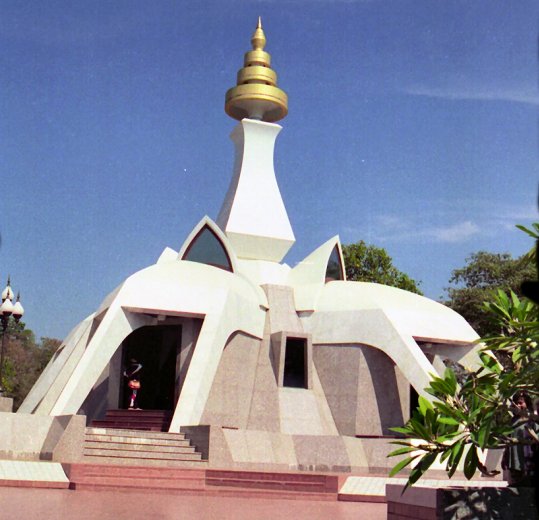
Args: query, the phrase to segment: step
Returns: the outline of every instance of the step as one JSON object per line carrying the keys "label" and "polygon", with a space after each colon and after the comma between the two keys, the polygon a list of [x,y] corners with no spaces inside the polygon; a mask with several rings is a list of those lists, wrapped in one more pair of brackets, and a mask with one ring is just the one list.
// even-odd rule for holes
{"label": "step", "polygon": [[[0,487],[50,488],[55,489],[67,489],[69,486],[69,481],[61,464],[57,462],[47,461],[25,460],[0,460]],[[2,512],[2,507],[0,504],[0,518],[3,517]]]}
{"label": "step", "polygon": [[252,498],[274,499],[281,500],[297,500],[320,501],[337,501],[337,494],[328,492],[296,491],[265,489],[230,487],[219,486],[214,488],[206,488],[205,494],[209,496],[231,497]]}
{"label": "step", "polygon": [[98,463],[83,463],[64,464],[64,469],[70,481],[83,481],[87,482],[93,479],[98,480],[105,477],[115,477],[128,478],[132,481],[135,482],[141,479],[151,479],[155,481],[159,479],[167,479],[177,481],[204,481],[205,477],[205,469],[191,468],[162,467],[139,465],[128,466],[117,464],[117,465]]}
{"label": "step", "polygon": [[170,460],[174,461],[179,460],[201,460],[201,453],[193,451],[189,453],[172,453],[156,451],[136,451],[124,449],[111,449],[83,448],[83,456],[101,457],[105,457],[113,459],[122,458],[140,459],[161,460]]}
{"label": "step", "polygon": [[84,461],[102,461],[107,464],[138,465],[156,464],[160,463],[171,466],[175,463],[202,462],[202,455],[190,442],[183,433],[151,432],[144,432],[129,430],[117,430],[106,428],[87,427],[83,451]]}
{"label": "step", "polygon": [[96,488],[119,487],[127,488],[178,489],[205,489],[204,470],[186,469],[141,467],[78,463],[64,466],[71,483],[71,488],[78,489],[91,487]]}
{"label": "step", "polygon": [[276,481],[258,480],[254,479],[250,480],[242,479],[230,479],[207,479],[207,484],[215,486],[250,488],[273,490],[292,491],[315,492],[325,492],[325,487],[317,483],[302,483],[283,481]]}
{"label": "step", "polygon": [[124,488],[125,489],[143,489],[160,490],[169,491],[173,490],[180,491],[194,490],[205,491],[204,483],[200,484],[194,483],[176,482],[172,480],[158,479],[152,482],[147,479],[141,479],[134,482],[132,478],[116,477],[100,477],[99,480],[85,481],[84,480],[72,482],[69,489],[82,490],[100,490],[113,488],[118,489]]}
{"label": "step", "polygon": [[97,478],[81,478],[74,481],[75,485],[87,484],[103,486],[128,487],[149,488],[172,489],[205,489],[204,478],[194,479],[162,478],[156,477],[145,477],[135,478],[118,475],[112,476],[100,476]]}
{"label": "step", "polygon": [[140,431],[158,432],[162,432],[167,429],[161,425],[157,424],[148,424],[142,425],[138,423],[133,422],[125,423],[115,423],[103,421],[93,421],[92,424],[95,427],[99,427],[111,429],[128,429]]}
{"label": "step", "polygon": [[172,417],[171,413],[153,412],[151,411],[147,412],[135,410],[121,410],[119,411],[108,411],[102,421],[111,421],[115,422],[132,421],[138,421],[145,422],[151,421],[166,424],[170,424]]}
{"label": "step", "polygon": [[107,418],[100,420],[92,421],[92,426],[97,423],[106,424],[139,424],[143,426],[146,425],[162,425],[166,423],[158,419],[149,417],[150,418],[125,417],[127,418]]}
{"label": "step", "polygon": [[126,429],[150,431],[164,431],[168,430],[172,416],[172,412],[168,410],[137,410],[115,409],[113,410],[107,410],[105,418],[92,421],[90,427],[106,427],[116,429]]}
{"label": "step", "polygon": [[188,447],[192,445],[188,439],[152,439],[139,436],[131,436],[96,434],[86,434],[85,439],[85,443],[117,443],[137,445],[143,448],[148,445],[159,446],[167,446]]}
{"label": "step", "polygon": [[337,475],[317,475],[298,473],[256,472],[225,470],[208,470],[206,477],[206,485],[233,487],[252,488],[272,490],[311,492],[337,494],[339,486]]}
{"label": "step", "polygon": [[180,454],[187,453],[193,453],[196,449],[188,444],[180,446],[166,446],[151,444],[128,443],[122,442],[110,442],[90,441],[86,440],[83,446],[84,450],[108,450],[115,451],[119,450],[124,451],[129,451],[135,453],[147,452],[170,453],[176,453]]}
{"label": "step", "polygon": [[106,416],[128,416],[132,415],[149,416],[168,418],[172,417],[172,412],[165,410],[145,410],[131,409],[133,410],[125,409],[117,409],[113,410],[106,410]]}
{"label": "step", "polygon": [[93,456],[88,454],[82,459],[84,463],[100,464],[101,465],[126,467],[140,467],[156,469],[203,469],[208,467],[208,460],[192,460],[170,459],[146,459],[126,457],[118,458],[111,457]]}
{"label": "step", "polygon": [[115,429],[99,427],[86,427],[86,434],[99,435],[109,435],[129,437],[136,437],[138,438],[143,437],[147,439],[178,440],[184,440],[186,438],[184,433],[170,432],[143,432],[127,429]]}
{"label": "step", "polygon": [[[155,493],[163,492],[168,493],[197,494],[201,493],[210,496],[306,500],[315,501],[337,501],[337,493],[329,490],[324,491],[308,489],[304,490],[280,488],[278,489],[249,487],[249,482],[260,481],[267,485],[278,484],[277,479],[285,478],[289,482],[296,483],[301,482],[306,483],[311,475],[287,473],[234,472],[227,472],[228,476],[234,473],[240,477],[243,487],[218,485],[213,487],[208,481],[208,474],[214,473],[219,474],[215,470],[156,467],[140,467],[78,463],[65,466],[65,470],[71,482],[70,487],[77,490],[138,489],[150,489]],[[310,483],[322,482],[326,480],[324,475],[318,475]]]}

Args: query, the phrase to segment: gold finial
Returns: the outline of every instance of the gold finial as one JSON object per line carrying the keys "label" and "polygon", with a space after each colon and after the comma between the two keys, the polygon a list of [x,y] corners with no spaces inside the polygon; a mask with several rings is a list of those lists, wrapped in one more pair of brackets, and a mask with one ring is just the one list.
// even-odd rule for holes
{"label": "gold finial", "polygon": [[259,15],[257,26],[253,35],[251,39],[251,43],[254,50],[263,50],[266,44],[266,40],[264,32],[262,26],[261,18]]}
{"label": "gold finial", "polygon": [[277,75],[271,68],[271,55],[263,50],[266,44],[266,38],[262,26],[261,18],[259,16],[257,26],[251,39],[252,50],[247,52],[244,57],[244,67],[239,70],[237,77],[237,86],[228,90],[225,97],[225,111],[231,117],[238,120],[245,118],[257,119],[269,122],[277,122],[288,114],[288,101],[286,93],[277,87]]}

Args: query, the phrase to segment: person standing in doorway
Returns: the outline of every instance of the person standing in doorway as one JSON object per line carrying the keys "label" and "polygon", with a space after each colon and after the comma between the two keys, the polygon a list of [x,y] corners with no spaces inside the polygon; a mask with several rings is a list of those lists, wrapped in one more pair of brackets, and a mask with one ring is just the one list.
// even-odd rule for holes
{"label": "person standing in doorway", "polygon": [[138,393],[141,388],[140,375],[142,368],[142,364],[137,361],[136,359],[132,358],[123,374],[127,379],[127,384],[130,391],[129,405],[127,409],[138,409]]}

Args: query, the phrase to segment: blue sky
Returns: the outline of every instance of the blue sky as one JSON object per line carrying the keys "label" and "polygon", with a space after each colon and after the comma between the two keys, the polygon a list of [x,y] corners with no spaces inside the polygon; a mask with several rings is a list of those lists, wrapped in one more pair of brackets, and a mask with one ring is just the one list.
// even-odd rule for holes
{"label": "blue sky", "polygon": [[537,49],[539,5],[536,1],[413,1],[296,0],[204,2],[160,1],[4,1],[0,3],[0,281],[11,273],[14,291],[21,290],[27,325],[39,336],[64,337],[76,323],[94,311],[106,294],[132,273],[155,262],[166,245],[178,250],[191,229],[205,214],[216,218],[232,172],[233,148],[228,136],[236,123],[224,114],[224,92],[233,85],[259,14],[262,18],[279,85],[289,94],[289,112],[276,145],[275,170],[297,241],[285,260],[292,266],[336,233],[344,244],[362,240],[386,248],[399,268],[421,282],[427,297],[440,298],[453,269],[462,266],[468,254],[481,249],[520,255],[533,244],[513,226],[537,221],[537,106]]}

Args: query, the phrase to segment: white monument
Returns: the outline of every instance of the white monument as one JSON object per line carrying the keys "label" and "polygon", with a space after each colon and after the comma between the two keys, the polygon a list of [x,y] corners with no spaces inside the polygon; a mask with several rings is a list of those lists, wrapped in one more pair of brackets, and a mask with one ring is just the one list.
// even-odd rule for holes
{"label": "white monument", "polygon": [[167,247],[156,263],[130,276],[104,299],[95,312],[75,327],[62,344],[18,411],[22,414],[49,416],[84,414],[89,422],[102,419],[108,410],[126,408],[125,379],[122,374],[128,359],[135,356],[143,365],[140,408],[172,411],[169,432],[210,426],[209,462],[236,464],[271,464],[288,468],[329,468],[374,467],[386,465],[383,436],[408,419],[414,391],[422,395],[431,375],[442,369],[445,358],[473,367],[476,361],[474,342],[478,336],[461,316],[437,302],[396,288],[370,283],[346,281],[339,236],[331,238],[293,268],[281,262],[295,239],[277,183],[273,165],[274,144],[281,127],[274,123],[287,115],[287,95],[276,86],[276,74],[270,67],[270,55],[264,50],[266,39],[259,21],[236,86],[226,93],[225,111],[239,122],[231,135],[237,150],[231,184],[216,222],[204,216],[177,252]]}

